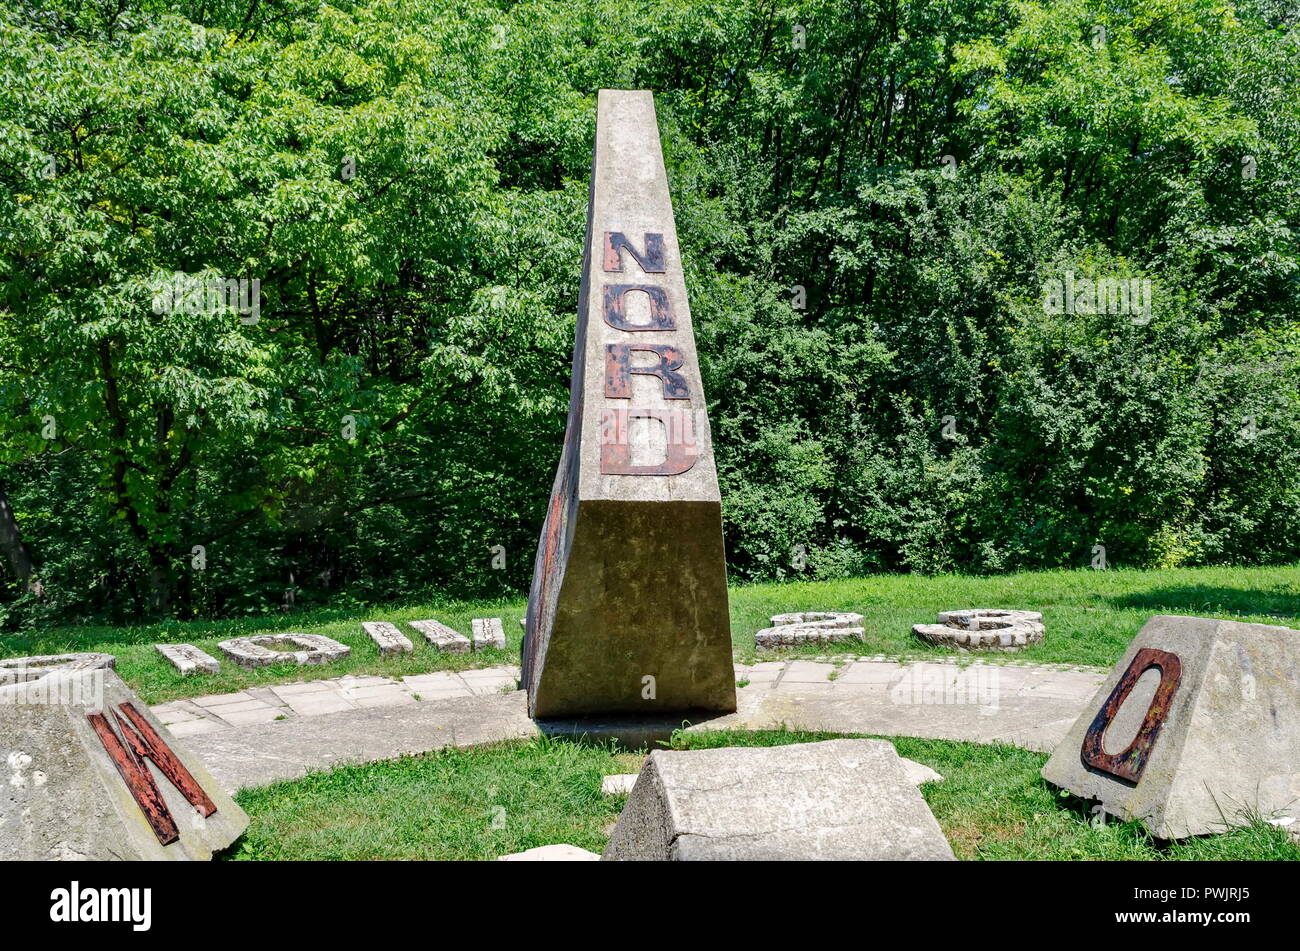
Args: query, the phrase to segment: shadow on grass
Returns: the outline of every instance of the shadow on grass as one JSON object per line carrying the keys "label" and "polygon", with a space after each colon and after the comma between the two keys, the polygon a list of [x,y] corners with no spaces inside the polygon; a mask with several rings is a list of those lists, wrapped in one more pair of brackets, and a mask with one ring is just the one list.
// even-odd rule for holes
{"label": "shadow on grass", "polygon": [[1259,615],[1288,619],[1300,618],[1300,592],[1285,588],[1268,590],[1202,585],[1188,585],[1172,587],[1157,588],[1106,599],[1113,607],[1148,611],[1153,614],[1234,615]]}

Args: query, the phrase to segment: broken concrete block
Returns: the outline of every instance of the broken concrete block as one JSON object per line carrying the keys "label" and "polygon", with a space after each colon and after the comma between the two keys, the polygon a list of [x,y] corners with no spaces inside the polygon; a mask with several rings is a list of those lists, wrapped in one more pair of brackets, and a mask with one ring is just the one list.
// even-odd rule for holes
{"label": "broken concrete block", "polygon": [[0,767],[5,774],[0,785],[0,857],[21,860],[204,860],[234,842],[248,825],[248,818],[194,756],[169,731],[111,669],[100,668],[53,672],[44,677],[0,687]]}
{"label": "broken concrete block", "polygon": [[410,626],[423,635],[428,644],[437,650],[448,653],[465,653],[471,650],[471,641],[460,633],[436,620],[408,621]]}
{"label": "broken concrete block", "polygon": [[1218,832],[1257,816],[1267,819],[1291,814],[1300,798],[1300,631],[1283,627],[1194,617],[1156,616],[1147,622],[1044,767],[1042,777],[1082,798],[1098,801],[1106,814],[1141,821],[1154,836],[1167,839]]}
{"label": "broken concrete block", "polygon": [[575,340],[569,416],[564,444],[538,549],[529,602],[522,675],[532,717],[545,718],[598,717],[616,714],[651,716],[690,711],[733,712],[736,705],[718,479],[688,300],[651,92],[604,89],[599,92],[588,224]]}
{"label": "broken concrete block", "polygon": [[917,787],[908,776],[892,744],[886,741],[848,739],[773,747],[651,752],[612,834],[602,860],[953,860],[952,851]]}
{"label": "broken concrete block", "polygon": [[917,785],[929,782],[940,782],[945,778],[936,771],[925,765],[909,759],[900,757],[901,762],[910,781]]}
{"label": "broken concrete block", "polygon": [[472,619],[472,639],[474,651],[486,648],[504,649],[506,645],[506,639],[501,619],[497,618],[476,619]]}
{"label": "broken concrete block", "polygon": [[186,644],[156,644],[155,649],[184,677],[199,673],[218,673],[220,669],[220,662],[204,651],[192,645]]}
{"label": "broken concrete block", "polygon": [[412,653],[414,649],[412,642],[393,624],[389,622],[362,622],[363,630],[377,647],[381,656],[408,653]]}
{"label": "broken concrete block", "polygon": [[323,635],[294,633],[242,637],[220,642],[217,647],[233,662],[244,667],[261,667],[291,663],[299,665],[323,665],[348,656],[351,652],[349,647]]}
{"label": "broken concrete block", "polygon": [[606,796],[629,795],[637,780],[639,774],[617,774],[603,777],[602,782],[602,794]]}

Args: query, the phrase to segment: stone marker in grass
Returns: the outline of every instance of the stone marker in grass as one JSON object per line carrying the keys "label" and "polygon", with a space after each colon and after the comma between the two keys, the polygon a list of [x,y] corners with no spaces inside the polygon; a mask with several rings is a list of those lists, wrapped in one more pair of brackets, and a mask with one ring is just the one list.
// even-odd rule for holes
{"label": "stone marker in grass", "polygon": [[156,644],[155,648],[179,673],[183,677],[201,673],[217,674],[220,669],[220,662],[204,651],[190,644]]}
{"label": "stone marker in grass", "polygon": [[38,655],[0,660],[0,685],[26,682],[42,678],[57,670],[67,673],[83,670],[102,669],[113,669],[117,660],[114,655],[96,652],[79,652],[54,655]]}
{"label": "stone marker in grass", "polygon": [[412,653],[414,649],[412,642],[392,622],[362,622],[363,630],[377,647],[381,656]]}
{"label": "stone marker in grass", "polygon": [[1246,823],[1251,816],[1292,815],[1300,796],[1300,631],[1282,627],[1193,617],[1155,616],[1141,629],[1096,695],[1042,769],[1044,779],[1083,798],[1097,800],[1106,814],[1141,821],[1154,836],[1167,839],[1210,833]]}
{"label": "stone marker in grass", "polygon": [[609,860],[953,860],[953,852],[915,783],[908,775],[893,745],[883,740],[848,739],[782,746],[651,752],[601,858]]}
{"label": "stone marker in grass", "polygon": [[473,648],[478,651],[487,648],[505,649],[506,640],[501,618],[488,618],[484,619],[474,618],[472,622],[472,636]]}
{"label": "stone marker in grass", "polygon": [[734,711],[736,706],[718,480],[678,242],[663,163],[652,94],[647,91],[600,90],[586,239],[573,362],[570,408],[564,444],[537,553],[528,609],[522,676],[532,717],[548,718]]}
{"label": "stone marker in grass", "polygon": [[240,666],[257,668],[281,664],[313,665],[324,665],[348,656],[351,648],[328,637],[318,634],[286,633],[242,637],[220,642],[217,646],[231,661]]}
{"label": "stone marker in grass", "polygon": [[201,762],[181,744],[111,669],[58,670],[42,677],[0,687],[0,762],[8,771],[0,799],[0,858],[23,860],[205,860],[234,841],[248,825],[248,817],[208,773]]}
{"label": "stone marker in grass", "polygon": [[436,620],[429,619],[407,622],[410,626],[423,635],[428,644],[439,651],[449,653],[465,653],[471,651],[471,641],[460,633]]}
{"label": "stone marker in grass", "polygon": [[922,640],[963,653],[968,651],[1017,652],[1044,641],[1044,630],[1041,613],[1023,610],[995,609],[964,609],[938,613],[938,624],[919,624],[913,626],[913,633]]}
{"label": "stone marker in grass", "polygon": [[811,644],[824,644],[864,640],[863,615],[846,612],[803,612],[774,615],[770,619],[772,627],[758,631],[755,636],[756,647],[764,649]]}

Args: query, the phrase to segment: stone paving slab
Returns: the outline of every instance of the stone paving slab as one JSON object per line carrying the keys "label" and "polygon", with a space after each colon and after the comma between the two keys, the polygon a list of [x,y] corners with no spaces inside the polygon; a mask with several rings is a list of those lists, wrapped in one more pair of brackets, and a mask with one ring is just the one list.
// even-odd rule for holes
{"label": "stone paving slab", "polygon": [[261,705],[257,707],[223,714],[222,719],[225,723],[236,727],[260,724],[272,722],[285,716],[279,709],[265,705]]}
{"label": "stone paving slab", "polygon": [[189,737],[212,732],[228,732],[231,727],[227,724],[212,720],[201,719],[190,722],[169,724],[168,728],[172,735],[178,737]]}
{"label": "stone paving slab", "polygon": [[356,704],[336,691],[322,691],[318,692],[292,694],[285,699],[289,707],[300,717],[310,717],[340,712],[357,708]]}
{"label": "stone paving slab", "polygon": [[189,698],[200,707],[211,708],[222,705],[244,701],[252,699],[244,690],[232,693],[216,695],[207,695]]}
{"label": "stone paving slab", "polygon": [[452,746],[462,747],[534,735],[537,729],[527,716],[524,694],[518,690],[511,694],[442,699],[397,706],[356,709],[324,717],[305,717],[247,728],[219,730],[188,737],[187,747],[200,757],[223,787],[232,790],[300,777],[312,771],[348,764],[391,759]]}
{"label": "stone paving slab", "polygon": [[434,672],[429,674],[408,676],[402,679],[403,685],[414,695],[418,694],[422,699],[431,699],[437,697],[470,696],[472,692],[470,688],[460,676],[452,672]]}
{"label": "stone paving slab", "polygon": [[417,703],[412,693],[399,684],[382,684],[378,685],[352,688],[349,692],[348,698],[359,707],[387,706]]}

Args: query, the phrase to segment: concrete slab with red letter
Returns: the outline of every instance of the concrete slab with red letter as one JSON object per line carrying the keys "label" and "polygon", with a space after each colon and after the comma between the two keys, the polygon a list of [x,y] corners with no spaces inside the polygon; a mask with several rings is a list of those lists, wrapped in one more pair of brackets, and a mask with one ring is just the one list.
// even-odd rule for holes
{"label": "concrete slab with red letter", "polygon": [[48,675],[0,689],[0,858],[26,860],[204,860],[234,842],[247,826],[249,819],[194,755],[183,746],[111,669],[52,671]]}

